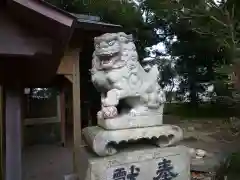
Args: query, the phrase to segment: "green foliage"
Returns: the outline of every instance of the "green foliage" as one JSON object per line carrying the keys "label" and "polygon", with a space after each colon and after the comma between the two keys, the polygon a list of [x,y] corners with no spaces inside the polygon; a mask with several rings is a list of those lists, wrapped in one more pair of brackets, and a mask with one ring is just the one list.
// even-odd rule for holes
{"label": "green foliage", "polygon": [[146,0],[144,3],[145,6],[150,8],[158,17],[158,22],[160,17],[163,17],[164,21],[169,22],[179,22],[183,21],[191,30],[201,35],[212,35],[220,42],[222,46],[232,47],[235,42],[235,37],[239,34],[236,30],[238,27],[238,23],[237,18],[240,16],[238,11],[240,3],[236,0],[222,1],[218,6],[214,0],[205,0],[207,1],[197,0],[194,1],[190,0],[164,0],[160,1],[152,0]]}
{"label": "green foliage", "polygon": [[172,55],[178,57],[178,60],[176,66],[176,70],[182,78],[180,85],[179,93],[184,94],[189,90],[189,98],[191,102],[197,103],[199,100],[199,93],[203,93],[206,89],[205,85],[210,83],[216,79],[216,75],[214,71],[214,68],[222,64],[224,57],[224,52],[219,52],[216,48],[218,44],[210,37],[202,37],[195,33],[186,29],[182,28],[181,32],[178,33],[178,41],[175,42],[170,49]]}
{"label": "green foliage", "polygon": [[[203,33],[199,31],[200,26],[208,27],[212,30],[209,23],[211,20],[209,18],[213,12],[208,9],[206,3],[200,0],[199,1],[183,0],[178,1],[168,0],[159,1],[153,0],[146,0],[142,6],[146,9],[154,14],[151,20],[152,26],[163,31],[159,36],[159,39],[164,41],[167,47],[168,53],[169,54],[176,59],[175,71],[180,78],[181,82],[178,92],[179,99],[182,100],[184,95],[189,92],[188,98],[193,104],[197,105],[200,101],[199,94],[200,94],[206,91],[207,85],[214,83],[220,76],[215,70],[216,68],[221,66],[224,64],[229,64],[229,58],[227,57],[228,51],[226,47],[218,41],[214,34],[206,30]],[[217,23],[213,28],[219,29],[219,24]],[[171,42],[175,37],[177,37],[176,42]],[[225,76],[221,76],[222,79]]]}

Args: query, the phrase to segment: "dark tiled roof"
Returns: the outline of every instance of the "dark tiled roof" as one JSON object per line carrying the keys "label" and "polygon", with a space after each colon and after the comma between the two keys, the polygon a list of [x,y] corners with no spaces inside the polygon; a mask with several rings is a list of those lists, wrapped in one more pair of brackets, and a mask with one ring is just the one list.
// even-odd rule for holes
{"label": "dark tiled roof", "polygon": [[66,15],[76,18],[78,23],[88,24],[92,24],[104,26],[120,28],[122,27],[121,25],[111,24],[112,23],[107,23],[100,21],[100,17],[98,16],[94,16],[83,14],[81,14],[71,13],[61,9],[43,0],[39,0],[39,1],[48,6],[54,9],[59,12],[61,12]]}

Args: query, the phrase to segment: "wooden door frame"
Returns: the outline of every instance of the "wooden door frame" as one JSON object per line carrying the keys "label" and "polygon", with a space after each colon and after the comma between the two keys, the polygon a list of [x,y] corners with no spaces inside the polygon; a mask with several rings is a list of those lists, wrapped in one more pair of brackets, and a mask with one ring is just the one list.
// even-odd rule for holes
{"label": "wooden door frame", "polygon": [[[80,104],[81,106],[80,100],[81,102],[80,93],[80,61],[80,56],[81,48],[69,48],[65,53],[64,57],[62,59],[57,71],[57,74],[62,75],[67,78],[71,83],[72,81],[72,89],[73,109],[73,141],[74,145],[73,150],[74,172],[77,172],[79,168],[78,165],[78,156],[77,156],[82,144],[82,140],[81,131],[82,127],[81,116],[81,109]],[[66,132],[62,132],[62,134],[64,133]],[[64,128],[63,126],[62,129]]]}
{"label": "wooden door frame", "polygon": [[0,179],[4,180],[5,178],[5,157],[4,159],[5,155],[5,129],[4,126],[5,128],[4,118],[5,120],[4,115],[4,108],[3,101],[4,103],[3,97],[4,99],[3,93],[4,95],[2,86],[0,86]]}

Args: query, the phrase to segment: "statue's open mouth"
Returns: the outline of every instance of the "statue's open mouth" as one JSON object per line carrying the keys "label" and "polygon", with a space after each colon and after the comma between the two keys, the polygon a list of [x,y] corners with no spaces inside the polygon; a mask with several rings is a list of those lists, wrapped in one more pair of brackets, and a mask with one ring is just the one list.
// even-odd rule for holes
{"label": "statue's open mouth", "polygon": [[112,63],[112,57],[108,56],[102,56],[101,59],[101,63],[102,65],[106,65]]}
{"label": "statue's open mouth", "polygon": [[110,54],[99,54],[100,59],[101,61],[101,65],[105,66],[103,65],[109,65],[113,63],[115,58],[113,57],[118,56],[118,53],[112,53]]}

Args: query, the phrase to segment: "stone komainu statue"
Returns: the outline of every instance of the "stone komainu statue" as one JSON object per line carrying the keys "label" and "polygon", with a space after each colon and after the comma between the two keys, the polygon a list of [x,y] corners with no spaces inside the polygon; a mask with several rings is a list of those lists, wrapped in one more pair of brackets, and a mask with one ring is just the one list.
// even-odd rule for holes
{"label": "stone komainu statue", "polygon": [[121,113],[135,116],[139,115],[143,115],[150,111],[158,111],[161,106],[165,101],[165,95],[158,83],[158,79],[159,73],[156,65],[148,72],[145,71],[138,61],[138,56],[132,35],[128,35],[122,32],[118,33],[107,33],[94,39],[95,50],[93,54],[92,67],[91,71],[92,75],[92,81],[95,86],[101,93],[102,110],[98,114],[98,119],[111,118],[116,117],[118,113],[116,108],[120,101],[124,101],[128,106],[130,108],[124,108]]}
{"label": "stone komainu statue", "polygon": [[[155,144],[159,147],[166,147],[174,144],[183,138],[183,131],[179,127],[171,125],[164,125],[162,120],[163,118],[163,109],[165,100],[165,96],[163,91],[158,84],[158,79],[159,73],[157,67],[155,66],[147,73],[138,62],[138,55],[131,35],[120,32],[121,33],[107,33],[94,39],[95,46],[95,50],[93,54],[92,67],[92,81],[101,94],[102,109],[98,113],[98,119],[97,126],[87,127],[83,129],[83,133],[86,143],[92,148],[94,152],[100,156],[112,155],[118,152],[118,146],[115,146],[123,142],[136,142],[141,139],[150,140],[151,144]],[[118,161],[128,161],[132,159],[132,155],[124,154],[128,157],[126,158],[120,155]],[[104,177],[102,179],[109,179]]]}

